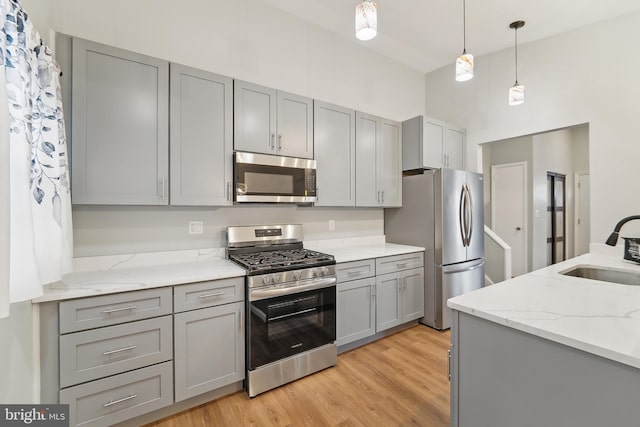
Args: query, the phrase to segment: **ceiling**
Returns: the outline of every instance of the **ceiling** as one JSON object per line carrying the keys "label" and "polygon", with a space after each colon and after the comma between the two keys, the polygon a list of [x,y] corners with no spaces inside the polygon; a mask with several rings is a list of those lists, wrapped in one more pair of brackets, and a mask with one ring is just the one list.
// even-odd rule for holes
{"label": "ceiling", "polygon": [[[356,39],[354,33],[354,12],[359,0],[262,0],[266,3],[299,17],[340,36],[358,43],[417,70],[427,73],[454,62],[463,48],[463,0],[378,0],[378,36],[372,40],[364,42]],[[640,10],[640,0],[467,0],[467,52],[477,56],[514,46],[514,35],[508,24],[516,20],[526,20],[526,26],[518,31],[518,44],[541,39],[624,14]]]}

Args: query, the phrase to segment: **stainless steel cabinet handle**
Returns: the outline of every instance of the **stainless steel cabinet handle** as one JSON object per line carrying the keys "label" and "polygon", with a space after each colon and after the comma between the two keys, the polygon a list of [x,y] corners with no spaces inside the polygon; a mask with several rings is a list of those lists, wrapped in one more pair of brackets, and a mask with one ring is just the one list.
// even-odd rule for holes
{"label": "stainless steel cabinet handle", "polygon": [[380,201],[380,192],[378,189],[377,194],[377,202],[379,205]]}
{"label": "stainless steel cabinet handle", "polygon": [[238,313],[238,319],[239,327],[239,331],[242,331],[243,326],[243,322],[242,318],[243,318],[242,314],[243,314],[241,309]]}
{"label": "stainless steel cabinet handle", "polygon": [[275,150],[275,133],[271,133],[271,142],[270,146],[271,150]]}
{"label": "stainless steel cabinet handle", "polygon": [[278,134],[278,151],[281,151],[282,149],[282,135],[280,134]]}
{"label": "stainless steel cabinet handle", "polygon": [[137,346],[136,345],[132,345],[124,348],[113,350],[108,351],[103,353],[104,356],[118,353],[130,350],[137,348]]}
{"label": "stainless steel cabinet handle", "polygon": [[352,275],[358,275],[362,273],[359,271],[348,271],[347,274],[351,276]]}
{"label": "stainless steel cabinet handle", "polygon": [[226,183],[226,200],[229,201],[230,199],[230,183],[228,180]]}
{"label": "stainless steel cabinet handle", "polygon": [[402,268],[406,267],[407,263],[405,262],[401,263],[397,263],[396,266],[398,268]]}
{"label": "stainless steel cabinet handle", "polygon": [[381,201],[383,205],[384,203],[384,189],[381,193]]}
{"label": "stainless steel cabinet handle", "polygon": [[108,314],[125,311],[130,310],[134,310],[138,307],[134,306],[125,306],[127,307],[123,307],[114,309],[105,310],[101,313],[105,314]]}
{"label": "stainless steel cabinet handle", "polygon": [[136,398],[139,395],[135,394],[132,394],[128,396],[124,398],[123,398],[113,401],[111,401],[103,405],[104,408],[120,403]]}
{"label": "stainless steel cabinet handle", "polygon": [[161,180],[161,197],[162,201],[165,201],[166,196],[165,193],[165,177],[162,177]]}
{"label": "stainless steel cabinet handle", "polygon": [[208,294],[199,295],[199,298],[203,299],[204,298],[208,298],[217,296],[221,296],[224,295],[225,292],[223,291],[219,291],[221,292],[216,292]]}
{"label": "stainless steel cabinet handle", "polygon": [[451,381],[451,364],[452,354],[451,349],[452,348],[448,349],[448,380]]}

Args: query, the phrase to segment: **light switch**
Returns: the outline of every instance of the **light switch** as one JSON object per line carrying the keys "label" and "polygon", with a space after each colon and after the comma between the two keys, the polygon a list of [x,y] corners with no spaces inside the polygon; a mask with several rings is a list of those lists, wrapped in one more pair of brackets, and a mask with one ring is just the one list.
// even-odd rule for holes
{"label": "light switch", "polygon": [[190,221],[188,231],[189,231],[189,235],[199,235],[203,234],[203,222],[201,221]]}

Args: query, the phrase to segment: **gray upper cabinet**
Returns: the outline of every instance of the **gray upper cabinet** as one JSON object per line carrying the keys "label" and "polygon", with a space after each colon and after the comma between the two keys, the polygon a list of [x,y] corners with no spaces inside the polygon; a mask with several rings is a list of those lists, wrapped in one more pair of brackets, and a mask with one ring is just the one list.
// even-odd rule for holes
{"label": "gray upper cabinet", "polygon": [[365,206],[396,207],[401,206],[402,182],[402,128],[400,123],[356,111],[356,206]]}
{"label": "gray upper cabinet", "polygon": [[314,100],[314,142],[315,158],[317,162],[317,197],[316,206],[328,206],[351,207],[355,206],[356,199],[355,192],[356,173],[355,130],[355,111],[342,107]]}
{"label": "gray upper cabinet", "polygon": [[224,76],[172,63],[170,67],[170,199],[172,205],[222,206],[232,204],[230,189],[232,177],[233,130],[232,103],[233,79]]}
{"label": "gray upper cabinet", "polygon": [[425,168],[439,168],[464,169],[464,152],[465,130],[429,117],[418,116],[402,122],[403,153],[402,168],[406,170]]}
{"label": "gray upper cabinet", "polygon": [[304,158],[313,158],[313,99],[276,90],[244,81],[234,80],[234,149],[238,151],[244,151]]}
{"label": "gray upper cabinet", "polygon": [[78,204],[166,205],[168,201],[168,95],[169,63],[165,61],[85,40],[74,38],[72,42],[72,179],[72,202]]}

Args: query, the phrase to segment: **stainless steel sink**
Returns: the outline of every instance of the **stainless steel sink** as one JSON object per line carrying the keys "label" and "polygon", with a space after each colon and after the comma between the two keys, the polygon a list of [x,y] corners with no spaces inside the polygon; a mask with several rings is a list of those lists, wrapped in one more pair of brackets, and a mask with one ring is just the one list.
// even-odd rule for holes
{"label": "stainless steel sink", "polygon": [[577,266],[565,271],[559,273],[560,274],[594,280],[610,282],[619,284],[632,285],[640,285],[640,273],[611,269],[588,266]]}

